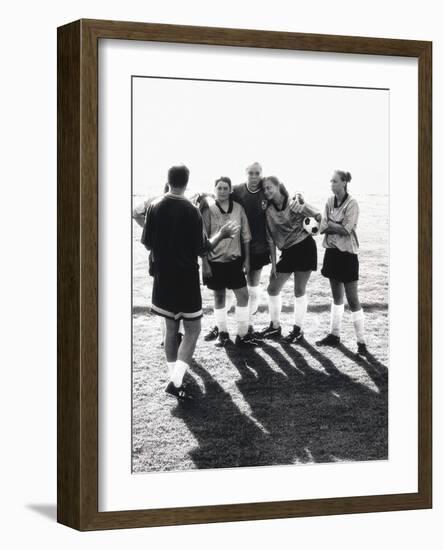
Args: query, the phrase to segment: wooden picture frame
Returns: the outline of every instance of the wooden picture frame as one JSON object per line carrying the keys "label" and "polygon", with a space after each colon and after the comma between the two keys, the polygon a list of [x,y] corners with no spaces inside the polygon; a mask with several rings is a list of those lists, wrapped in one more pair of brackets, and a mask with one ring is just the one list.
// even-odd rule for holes
{"label": "wooden picture frame", "polygon": [[[428,508],[432,507],[432,303],[432,46],[431,42],[372,38],[338,36],[94,20],[80,20],[58,28],[58,386],[58,504],[58,522],[80,530],[90,530],[249,520]],[[100,39],[131,40],[344,53],[413,57],[418,59],[419,118],[418,123],[419,286],[418,429],[418,493],[270,502],[111,512],[98,512],[98,187],[98,43]]]}

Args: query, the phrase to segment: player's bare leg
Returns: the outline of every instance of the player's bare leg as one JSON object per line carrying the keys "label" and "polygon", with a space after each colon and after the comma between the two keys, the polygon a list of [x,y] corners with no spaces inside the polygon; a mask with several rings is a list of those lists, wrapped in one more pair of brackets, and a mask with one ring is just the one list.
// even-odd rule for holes
{"label": "player's bare leg", "polygon": [[344,309],[344,298],[345,288],[343,283],[334,279],[329,279],[333,300],[331,305],[330,322],[330,331],[327,336],[316,342],[316,345],[323,346],[329,346],[336,347],[340,342],[340,338],[341,326]]}
{"label": "player's bare leg", "polygon": [[[183,386],[183,378],[188,368],[193,356],[198,338],[201,331],[201,319],[191,321],[187,320],[183,320],[184,330],[184,335],[181,343],[178,349],[177,358],[173,371],[170,378],[170,382],[166,388],[166,392],[180,399],[189,400],[194,396]],[[167,326],[167,333],[168,331],[168,324]],[[178,326],[176,330],[178,331]]]}
{"label": "player's bare leg", "polygon": [[303,337],[303,327],[305,315],[306,315],[308,302],[306,292],[306,287],[312,272],[313,271],[298,271],[294,272],[294,319],[293,328],[289,334],[283,339],[287,343],[292,343],[301,340]]}
{"label": "player's bare leg", "polygon": [[249,332],[253,332],[253,317],[256,313],[258,309],[259,301],[259,287],[262,271],[262,267],[261,269],[250,271],[247,275],[247,281],[249,297],[249,301],[248,305],[249,311]]}
{"label": "player's bare leg", "polygon": [[361,355],[365,355],[368,353],[366,345],[364,322],[364,314],[359,301],[358,292],[358,282],[356,281],[345,283],[344,286],[347,300],[350,308],[353,323],[357,341],[357,353]]}
{"label": "player's bare leg", "polygon": [[282,304],[281,301],[281,291],[284,285],[291,276],[291,273],[285,273],[277,272],[276,276],[271,278],[267,288],[270,320],[269,326],[260,333],[260,337],[265,338],[281,338],[281,333],[280,317]]}

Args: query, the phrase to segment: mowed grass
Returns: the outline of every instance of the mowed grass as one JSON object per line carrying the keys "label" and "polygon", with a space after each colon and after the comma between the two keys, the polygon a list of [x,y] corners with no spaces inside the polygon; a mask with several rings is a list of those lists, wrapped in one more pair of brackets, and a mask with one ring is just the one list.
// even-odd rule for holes
{"label": "mowed grass", "polygon": [[[314,342],[329,331],[330,292],[328,281],[317,272],[313,273],[308,286],[309,306],[305,324],[305,343],[285,346],[267,339],[259,349],[242,351],[234,346],[220,348],[200,338],[191,369],[186,376],[199,398],[193,405],[183,405],[165,394],[167,371],[161,340],[160,319],[149,312],[151,281],[147,274],[147,252],[139,242],[141,230],[134,224],[133,297],[133,472],[166,471],[211,468],[388,459],[388,241],[387,196],[374,196],[359,200],[362,213],[360,221],[360,298],[365,311],[368,344],[371,354],[367,359],[355,356],[355,338],[349,310],[345,311],[341,346],[337,349],[317,347]],[[285,334],[293,323],[293,290],[291,279],[283,290],[282,326]],[[269,323],[265,290],[269,276],[269,268],[265,268],[262,279],[262,302],[254,321],[255,329],[263,328]],[[213,325],[213,304],[211,292],[202,287],[204,313],[203,334]],[[235,337],[235,321],[232,312],[229,316],[229,331]],[[319,270],[322,264],[323,248],[318,237]]]}

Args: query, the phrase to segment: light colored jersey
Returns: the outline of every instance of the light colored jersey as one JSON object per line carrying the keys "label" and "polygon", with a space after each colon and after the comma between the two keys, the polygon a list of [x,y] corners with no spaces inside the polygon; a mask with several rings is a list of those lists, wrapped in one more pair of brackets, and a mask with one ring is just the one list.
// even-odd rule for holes
{"label": "light colored jersey", "polygon": [[320,227],[320,232],[326,231],[328,220],[339,224],[346,229],[348,235],[334,234],[324,234],[323,246],[326,248],[336,248],[342,251],[357,254],[359,247],[359,243],[356,232],[359,215],[359,207],[357,202],[354,198],[347,194],[341,204],[338,204],[336,197],[332,195],[326,202],[324,213]]}
{"label": "light colored jersey", "polygon": [[226,222],[233,221],[241,227],[236,236],[231,239],[222,239],[213,249],[208,252],[207,259],[213,262],[230,262],[242,256],[241,243],[247,243],[251,241],[251,235],[248,222],[245,211],[241,205],[231,199],[229,202],[229,206],[226,212],[222,210],[217,201],[208,201],[208,207],[202,213],[203,221],[207,236],[210,238],[216,234]]}
{"label": "light colored jersey", "polygon": [[305,203],[302,211],[298,213],[291,211],[292,201],[286,200],[283,206],[282,210],[278,210],[271,201],[266,210],[266,226],[267,238],[270,245],[275,245],[280,250],[286,249],[301,242],[310,235],[303,229],[303,221],[306,216],[315,216],[320,213],[309,205]]}

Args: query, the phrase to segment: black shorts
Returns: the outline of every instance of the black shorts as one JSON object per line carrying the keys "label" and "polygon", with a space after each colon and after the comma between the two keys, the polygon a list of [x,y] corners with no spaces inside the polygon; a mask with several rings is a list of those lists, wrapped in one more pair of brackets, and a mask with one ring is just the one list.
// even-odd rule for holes
{"label": "black shorts", "polygon": [[245,287],[247,285],[245,275],[243,269],[243,261],[241,257],[231,262],[213,262],[209,261],[212,273],[212,277],[204,282],[210,290],[219,290],[227,288],[230,289],[237,289]]}
{"label": "black shorts", "polygon": [[267,265],[271,263],[270,256],[269,252],[259,253],[260,254],[255,254],[251,252],[250,255],[250,271],[254,271],[262,269],[265,265]]}
{"label": "black shorts", "polygon": [[337,281],[345,283],[356,281],[359,279],[359,263],[358,256],[359,255],[347,252],[343,252],[335,248],[326,248],[323,262],[323,266],[321,270],[322,275],[328,278],[337,280]]}
{"label": "black shorts", "polygon": [[286,273],[292,273],[296,271],[317,271],[317,246],[312,236],[308,235],[305,239],[289,248],[283,249],[279,260],[277,264],[277,272]]}
{"label": "black shorts", "polygon": [[177,270],[161,269],[156,266],[153,285],[151,311],[156,314],[164,317],[178,321],[182,319],[189,320],[196,320],[202,318],[202,301],[200,287],[199,272],[198,268],[186,271],[177,272]]}

